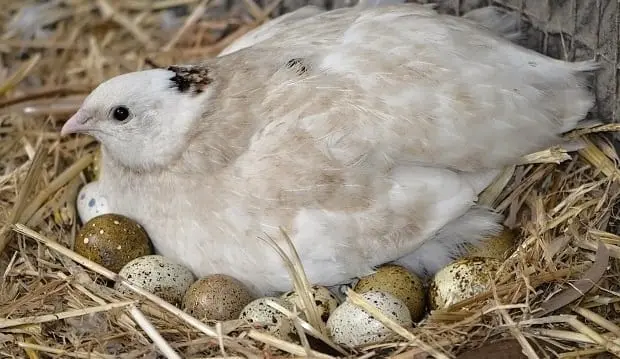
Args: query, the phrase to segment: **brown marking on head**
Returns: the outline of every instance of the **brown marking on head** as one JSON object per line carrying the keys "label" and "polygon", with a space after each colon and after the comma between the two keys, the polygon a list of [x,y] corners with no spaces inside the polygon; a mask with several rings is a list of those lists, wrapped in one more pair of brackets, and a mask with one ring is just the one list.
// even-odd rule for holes
{"label": "brown marking on head", "polygon": [[191,91],[192,94],[196,95],[202,93],[205,87],[212,83],[213,79],[210,75],[209,68],[205,66],[195,65],[188,65],[186,66],[170,66],[166,69],[175,73],[175,76],[171,77],[172,87],[177,89],[180,92],[186,92]]}

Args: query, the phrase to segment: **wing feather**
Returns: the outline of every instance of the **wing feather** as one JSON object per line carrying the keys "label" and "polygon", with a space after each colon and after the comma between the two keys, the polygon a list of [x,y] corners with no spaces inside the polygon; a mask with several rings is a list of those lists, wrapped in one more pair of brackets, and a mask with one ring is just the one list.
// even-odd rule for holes
{"label": "wing feather", "polygon": [[[575,127],[593,105],[593,96],[583,83],[581,73],[596,68],[593,62],[570,63],[552,59],[521,47],[468,21],[451,16],[439,15],[429,9],[412,5],[358,12],[353,11],[338,13],[334,11],[313,16],[275,39],[267,40],[249,49],[245,56],[268,58],[272,66],[282,68],[266,83],[265,116],[288,114],[289,119],[321,141],[318,145],[337,159],[350,165],[374,165],[378,161],[418,163],[467,171],[496,168],[513,163],[521,156],[559,143],[559,134]],[[304,61],[304,73],[288,70],[284,65],[290,57]]]}

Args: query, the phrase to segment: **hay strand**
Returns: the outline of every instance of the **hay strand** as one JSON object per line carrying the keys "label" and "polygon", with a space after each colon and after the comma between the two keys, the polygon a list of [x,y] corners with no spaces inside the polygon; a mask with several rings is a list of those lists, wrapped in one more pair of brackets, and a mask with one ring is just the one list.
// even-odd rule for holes
{"label": "hay strand", "polygon": [[584,273],[583,278],[572,284],[572,286],[567,288],[557,295],[543,303],[540,307],[541,311],[535,314],[540,315],[545,315],[561,308],[567,305],[586,294],[596,283],[603,275],[607,267],[609,259],[609,251],[603,242],[599,242],[596,259],[591,268]]}
{"label": "hay strand", "polygon": [[15,319],[8,319],[0,320],[0,329],[24,325],[37,324],[79,316],[106,311],[116,308],[128,306],[135,303],[135,301],[121,301],[123,302],[110,303],[103,305],[94,307],[68,311],[52,314],[38,316],[34,316]]}
{"label": "hay strand", "polygon": [[[268,334],[253,329],[248,332],[249,337],[279,349],[283,351],[297,356],[306,357],[307,353],[305,348],[299,345],[280,339]],[[314,357],[319,358],[323,358],[328,359],[333,357],[316,351],[312,350],[311,349],[310,354]]]}
{"label": "hay strand", "polygon": [[[0,160],[0,245],[1,251],[0,317],[9,323],[27,318],[50,319],[42,324],[27,324],[0,328],[0,353],[9,357],[52,357],[95,358],[176,356],[190,358],[213,357],[245,358],[330,357],[325,352],[357,359],[424,357],[430,348],[451,358],[506,338],[518,344],[529,357],[576,357],[601,353],[618,353],[620,312],[620,240],[617,210],[620,193],[620,159],[606,132],[620,132],[620,125],[587,120],[565,136],[565,144],[522,157],[521,164],[506,168],[479,197],[479,202],[506,216],[504,225],[514,230],[519,244],[501,264],[492,289],[444,309],[433,311],[413,328],[395,328],[398,333],[385,342],[348,352],[330,340],[309,293],[310,284],[290,239],[283,230],[275,239],[264,239],[280,255],[291,276],[291,288],[300,292],[302,305],[292,311],[270,304],[291,319],[300,338],[280,339],[252,329],[243,321],[204,323],[151,294],[127,284],[125,280],[69,250],[80,224],[74,203],[80,186],[92,179],[92,157],[99,147],[92,137],[59,137],[60,127],[95,86],[112,76],[145,68],[200,61],[213,56],[280,10],[281,0],[265,1],[209,2],[201,0],[51,1],[8,1],[1,16],[7,26],[0,38]],[[83,316],[76,311],[130,303],[132,298],[136,303]],[[126,296],[109,287],[109,281],[120,282],[132,292]],[[62,320],[51,319],[50,313],[76,315]],[[607,249],[608,259],[601,260],[600,242]]]}
{"label": "hay strand", "polygon": [[169,359],[181,359],[181,357],[165,340],[157,330],[140,310],[132,303],[129,307],[131,315],[135,321],[145,332],[151,339],[161,352],[163,354]]}
{"label": "hay strand", "polygon": [[0,95],[2,95],[10,90],[25,78],[33,69],[37,65],[41,58],[41,54],[36,54],[34,57],[25,63],[11,76],[2,83],[0,85]]}
{"label": "hay strand", "polygon": [[206,10],[210,0],[202,0],[189,17],[188,17],[183,25],[175,34],[170,40],[162,49],[165,52],[172,50],[172,49],[183,35],[188,31],[188,29],[198,21],[198,18],[202,16]]}
{"label": "hay strand", "polygon": [[210,327],[184,312],[173,305],[145,290],[132,284],[115,273],[96,263],[91,261],[56,242],[49,239],[21,224],[16,224],[13,229],[18,233],[22,234],[38,241],[52,249],[66,256],[89,269],[109,279],[120,283],[137,294],[145,297],[157,305],[183,320],[205,334],[212,337],[217,338],[218,336],[214,329]]}
{"label": "hay strand", "polygon": [[112,355],[107,355],[99,353],[93,352],[81,352],[83,351],[70,352],[63,350],[35,344],[23,342],[17,342],[16,344],[21,348],[39,351],[56,355],[69,357],[83,359],[115,359],[116,357]]}
{"label": "hay strand", "polygon": [[260,238],[271,246],[281,258],[293,282],[294,289],[300,297],[303,308],[300,308],[304,313],[310,324],[324,334],[326,331],[325,326],[320,317],[317,306],[312,299],[311,292],[311,287],[307,278],[300,259],[294,246],[291,240],[284,229],[280,228],[284,240],[290,251],[288,255],[284,250],[274,239],[267,235],[266,238]]}

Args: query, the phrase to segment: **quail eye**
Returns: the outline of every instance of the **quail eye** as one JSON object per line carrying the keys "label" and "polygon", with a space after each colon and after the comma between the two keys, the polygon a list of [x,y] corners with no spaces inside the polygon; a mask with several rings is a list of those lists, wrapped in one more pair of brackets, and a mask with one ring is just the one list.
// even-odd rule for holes
{"label": "quail eye", "polygon": [[122,122],[128,119],[130,114],[129,110],[127,107],[123,106],[118,106],[113,109],[112,115],[114,119],[120,122]]}

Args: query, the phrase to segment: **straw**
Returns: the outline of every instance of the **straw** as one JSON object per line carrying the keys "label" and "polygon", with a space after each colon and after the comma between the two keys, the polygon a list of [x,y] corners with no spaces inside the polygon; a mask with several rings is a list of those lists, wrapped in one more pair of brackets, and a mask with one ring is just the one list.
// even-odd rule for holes
{"label": "straw", "polygon": [[[282,5],[281,0],[264,1],[242,0],[234,10],[206,0],[50,1],[32,11],[34,22],[16,22],[18,10],[26,14],[29,6],[41,5],[38,0],[7,1],[0,17],[3,23],[19,24],[0,35],[0,234],[0,356],[38,358],[49,357],[86,358],[142,357],[199,358],[214,357],[243,358],[328,357],[335,355],[358,359],[381,357],[401,359],[417,356],[453,357],[504,338],[516,339],[529,356],[572,358],[601,353],[619,353],[620,273],[620,240],[616,206],[620,195],[620,159],[607,135],[620,130],[620,125],[591,121],[566,135],[566,144],[523,156],[516,166],[507,166],[480,196],[479,202],[505,215],[505,225],[516,231],[517,247],[503,260],[491,290],[430,313],[412,329],[396,325],[377,313],[376,317],[395,333],[384,342],[349,352],[333,342],[310,297],[310,282],[286,230],[274,238],[261,238],[270,244],[291,274],[287,285],[299,292],[303,305],[292,311],[270,302],[293,322],[300,338],[276,338],[237,321],[203,322],[68,249],[81,226],[75,207],[78,188],[91,179],[92,157],[99,145],[92,137],[59,137],[60,128],[93,88],[106,78],[146,68],[196,62],[214,56],[231,43],[265,21]],[[109,285],[118,281],[131,292],[123,295]],[[350,291],[350,300],[371,311],[355,294]],[[173,18],[176,28],[164,22]],[[608,256],[599,250],[603,244]]]}

